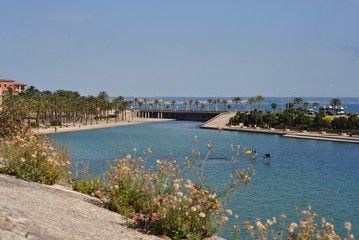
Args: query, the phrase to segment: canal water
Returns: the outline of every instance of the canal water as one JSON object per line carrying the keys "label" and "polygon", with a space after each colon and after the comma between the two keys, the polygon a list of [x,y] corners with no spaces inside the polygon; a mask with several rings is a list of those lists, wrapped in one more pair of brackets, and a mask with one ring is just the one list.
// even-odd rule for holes
{"label": "canal water", "polygon": [[[276,135],[272,135],[226,131],[198,129],[200,122],[174,121],[172,122],[157,122],[145,124],[55,134],[49,137],[59,143],[67,145],[71,150],[72,161],[82,161],[90,163],[90,172],[95,175],[99,172],[106,170],[106,161],[115,159],[132,152],[132,148],[137,148],[139,152],[146,151],[148,147],[154,150],[150,160],[162,159],[170,154],[179,160],[191,155],[194,136],[198,136],[198,148],[203,154],[207,153],[207,144],[210,140],[215,143],[210,158],[228,158],[232,156],[229,145],[238,145],[256,150],[259,155],[256,160],[252,161],[256,173],[250,185],[231,195],[229,208],[239,216],[239,220],[230,219],[230,224],[238,223],[243,226],[243,221],[247,220],[254,221],[258,216],[264,220],[274,216],[278,218],[283,213],[287,215],[290,220],[295,219],[294,207],[302,208],[310,204],[315,212],[319,213],[328,220],[333,218],[337,233],[345,233],[343,226],[346,220],[352,222],[354,234],[359,235],[359,144],[344,143],[286,138]],[[211,160],[206,163],[205,173],[209,177],[208,182],[218,188],[226,183],[232,168],[232,163],[218,160]],[[271,164],[263,163],[262,156],[267,153],[271,155]],[[222,231],[219,235],[230,239],[230,228]],[[248,239],[243,232],[241,239]]]}

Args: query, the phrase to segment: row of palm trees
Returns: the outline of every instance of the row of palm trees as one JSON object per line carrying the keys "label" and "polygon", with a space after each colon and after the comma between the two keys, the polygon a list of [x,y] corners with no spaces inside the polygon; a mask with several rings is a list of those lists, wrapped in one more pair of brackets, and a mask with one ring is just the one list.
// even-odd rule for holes
{"label": "row of palm trees", "polygon": [[[49,91],[40,91],[32,86],[25,93],[17,95],[12,95],[10,94],[3,96],[3,105],[2,103],[3,112],[7,114],[7,116],[20,117],[27,120],[28,125],[30,126],[33,118],[35,121],[34,125],[38,125],[41,123],[46,126],[55,121],[61,122],[62,124],[75,126],[76,123],[86,124],[88,123],[93,124],[94,119],[98,123],[99,119],[104,118],[104,116],[108,116],[110,112],[114,114],[115,120],[116,122],[121,112],[123,119],[123,114],[129,104],[123,97],[119,97],[111,101],[110,100],[108,94],[105,92],[101,92],[96,96],[82,96],[77,92],[73,91],[59,90],[53,92]],[[107,123],[108,121],[108,117],[106,117]]]}
{"label": "row of palm trees", "polygon": [[[165,102],[161,99],[150,100],[146,98],[141,100],[136,98],[128,100],[121,96],[111,100],[108,94],[104,91],[100,92],[97,96],[82,96],[76,91],[59,90],[53,91],[40,91],[32,86],[27,89],[26,93],[15,95],[9,94],[4,96],[3,103],[3,111],[15,116],[27,119],[28,124],[31,124],[33,118],[36,125],[41,123],[45,126],[56,120],[66,125],[80,123],[88,123],[93,124],[93,122],[105,118],[107,122],[109,114],[116,120],[120,119],[124,120],[126,109],[152,108],[154,106],[158,109],[168,108],[173,110],[177,104],[176,100]],[[229,110],[235,104],[235,110],[239,110],[238,105],[244,102],[247,106],[247,110],[251,111],[253,104],[257,104],[257,109],[261,111],[261,105],[265,99],[259,95],[243,100],[239,97],[235,97],[230,100],[224,99],[209,99],[206,101],[192,100],[181,102],[185,107],[185,109],[192,109],[195,105],[197,109],[204,109],[206,102],[209,110],[214,105],[217,110]],[[305,109],[309,106],[309,102],[304,102],[302,98],[295,98],[293,103],[287,103],[287,108],[295,107],[301,107]],[[332,99],[331,105],[336,106],[341,104],[340,99]],[[278,103],[270,103],[275,112]],[[315,108],[320,104],[316,102],[312,104]],[[223,108],[218,106],[223,105]]]}

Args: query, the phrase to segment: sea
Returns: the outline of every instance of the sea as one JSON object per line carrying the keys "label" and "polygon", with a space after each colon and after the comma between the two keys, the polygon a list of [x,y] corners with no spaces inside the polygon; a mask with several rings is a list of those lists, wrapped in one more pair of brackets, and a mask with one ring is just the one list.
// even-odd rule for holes
{"label": "sea", "polygon": [[[171,121],[169,122],[155,122],[144,124],[53,134],[48,137],[66,146],[70,149],[72,161],[89,163],[90,174],[95,176],[107,170],[106,163],[129,153],[133,155],[132,148],[138,148],[138,154],[150,147],[153,152],[149,160],[150,164],[169,155],[181,162],[186,157],[192,157],[191,151],[194,147],[194,136],[198,137],[198,150],[204,155],[208,152],[207,143],[211,140],[214,146],[204,170],[208,183],[218,191],[228,184],[233,165],[232,161],[222,161],[232,157],[230,145],[245,147],[257,151],[258,157],[254,160],[249,160],[243,155],[240,162],[235,168],[243,168],[252,163],[256,173],[250,184],[231,194],[228,207],[240,218],[229,217],[229,228],[223,228],[218,235],[227,239],[232,239],[231,226],[237,223],[242,227],[240,239],[250,239],[243,226],[243,221],[250,220],[253,224],[256,218],[261,218],[263,222],[267,219],[287,214],[286,225],[298,219],[293,207],[304,209],[307,205],[311,205],[314,212],[334,223],[336,232],[345,237],[344,223],[348,221],[352,223],[352,232],[358,237],[359,228],[359,144],[286,138],[276,135],[227,131],[208,130],[199,128],[201,123],[188,121]],[[263,158],[264,154],[270,154],[270,164]]]}
{"label": "sea", "polygon": [[[258,109],[258,104],[253,104],[250,106],[246,103],[247,97],[241,97],[242,103],[236,105],[236,104],[230,101],[234,98],[232,97],[147,97],[150,103],[141,106],[132,104],[129,108],[156,109],[173,109],[184,110],[182,109],[198,110],[202,109],[207,110],[228,110],[228,105],[230,105],[229,110],[242,110],[246,111],[251,110]],[[272,111],[271,103],[277,103],[278,107],[274,110],[279,111],[284,108],[288,102],[292,103],[295,97],[264,97],[264,99],[260,106],[262,110],[267,111]],[[359,113],[359,97],[343,97],[338,99],[340,99],[346,113]],[[308,109],[312,109],[318,112],[320,105],[328,105],[333,97],[300,97],[304,100],[302,101],[310,103]],[[213,101],[217,99],[221,101],[226,99],[229,103],[225,105],[221,104],[208,104],[208,99],[212,99]],[[157,105],[153,104],[154,99],[165,101],[163,105]],[[194,101],[198,100],[200,104],[184,105],[183,103],[187,102],[187,104],[190,100]],[[128,100],[132,100],[137,99],[134,97],[129,96],[125,98]],[[318,107],[311,106],[315,102],[319,103]],[[175,106],[170,103],[174,100],[176,101]],[[142,100],[145,98],[137,98],[138,100]],[[203,106],[200,105],[203,103]]]}

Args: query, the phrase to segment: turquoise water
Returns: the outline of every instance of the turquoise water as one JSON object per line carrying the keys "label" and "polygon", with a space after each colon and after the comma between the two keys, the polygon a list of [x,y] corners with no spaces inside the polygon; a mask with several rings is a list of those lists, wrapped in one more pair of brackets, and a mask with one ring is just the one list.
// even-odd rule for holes
{"label": "turquoise water", "polygon": [[[253,220],[258,217],[265,219],[285,213],[290,218],[294,216],[293,207],[297,206],[303,208],[308,204],[312,205],[314,212],[318,212],[327,219],[333,219],[336,227],[336,232],[343,233],[343,227],[345,220],[353,223],[353,233],[357,235],[359,231],[359,144],[341,143],[321,141],[284,138],[280,136],[251,133],[231,132],[220,132],[212,130],[197,129],[200,123],[183,121],[154,123],[56,134],[50,137],[61,143],[67,145],[72,149],[72,157],[74,161],[89,161],[92,174],[105,169],[105,161],[117,158],[126,153],[131,153],[135,146],[139,152],[145,151],[149,146],[153,151],[152,162],[171,153],[178,159],[182,159],[186,156],[190,156],[193,145],[193,136],[198,136],[200,152],[206,153],[206,145],[209,140],[216,141],[211,157],[223,158],[231,156],[229,144],[239,145],[256,150],[259,156],[253,163],[256,173],[250,186],[244,188],[232,195],[229,208],[239,215],[239,224],[246,220]],[[226,182],[232,166],[230,162],[220,161],[208,161],[205,170],[211,184],[218,187]],[[271,164],[264,164],[261,157],[266,153],[271,153]],[[229,229],[222,231],[220,235],[229,239]],[[234,219],[229,223],[235,223]],[[242,240],[248,238],[243,236]]]}

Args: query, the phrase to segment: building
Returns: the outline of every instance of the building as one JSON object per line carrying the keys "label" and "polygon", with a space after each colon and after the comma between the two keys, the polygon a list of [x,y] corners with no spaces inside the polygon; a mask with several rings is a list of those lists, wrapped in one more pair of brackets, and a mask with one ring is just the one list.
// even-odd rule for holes
{"label": "building", "polygon": [[18,95],[18,93],[25,92],[26,90],[26,86],[28,85],[21,83],[13,81],[15,80],[0,79],[0,95],[4,95],[8,94],[10,87],[12,90],[12,94],[14,95]]}
{"label": "building", "polygon": [[0,79],[0,112],[2,109],[2,96],[8,94],[9,92],[9,88],[13,89],[12,90],[12,94],[14,95],[17,95],[22,92],[26,92],[26,84],[16,82],[13,80],[4,79]]}

